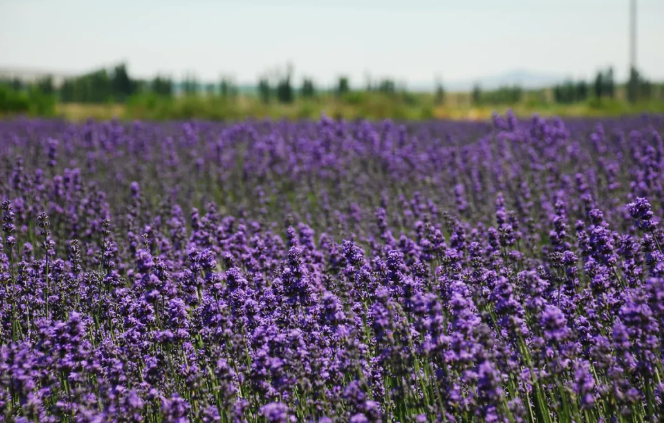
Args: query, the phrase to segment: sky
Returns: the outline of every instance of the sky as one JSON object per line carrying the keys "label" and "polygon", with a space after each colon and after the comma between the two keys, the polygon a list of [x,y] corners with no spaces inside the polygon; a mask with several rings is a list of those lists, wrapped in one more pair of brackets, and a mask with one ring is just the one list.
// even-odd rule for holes
{"label": "sky", "polygon": [[[331,83],[340,75],[349,75],[351,83],[362,84],[369,75],[373,79],[390,77],[407,84],[431,83],[437,76],[444,81],[470,80],[517,70],[574,78],[591,78],[600,67],[613,66],[618,80],[626,77],[628,68],[629,0],[207,0],[0,0],[0,67],[15,67],[64,73],[79,73],[125,61],[131,74],[140,77],[151,77],[159,73],[178,79],[191,71],[202,81],[218,81],[221,75],[231,76],[240,83],[253,82],[266,73],[274,73],[292,62],[296,78],[308,76],[323,84]],[[664,80],[664,0],[638,0],[638,68],[650,79]]]}

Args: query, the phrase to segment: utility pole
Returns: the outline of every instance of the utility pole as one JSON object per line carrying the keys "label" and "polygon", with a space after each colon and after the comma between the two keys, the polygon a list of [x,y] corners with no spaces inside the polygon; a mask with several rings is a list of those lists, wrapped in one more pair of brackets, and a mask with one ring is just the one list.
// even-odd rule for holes
{"label": "utility pole", "polygon": [[632,69],[636,69],[636,0],[630,0],[630,66]]}
{"label": "utility pole", "polygon": [[639,79],[637,70],[636,57],[636,0],[630,0],[630,34],[629,47],[630,63],[629,74],[627,86],[627,97],[630,102],[634,102],[638,100]]}

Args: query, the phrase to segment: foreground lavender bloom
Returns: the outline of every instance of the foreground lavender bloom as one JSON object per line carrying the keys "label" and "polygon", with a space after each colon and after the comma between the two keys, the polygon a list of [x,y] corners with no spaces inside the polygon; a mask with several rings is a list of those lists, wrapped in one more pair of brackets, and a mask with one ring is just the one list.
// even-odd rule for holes
{"label": "foreground lavender bloom", "polygon": [[260,412],[265,418],[267,422],[272,423],[289,423],[292,421],[296,420],[288,415],[288,408],[285,404],[281,403],[269,403],[260,408]]}
{"label": "foreground lavender bloom", "polygon": [[579,120],[534,118],[522,123],[511,112],[488,123],[450,122],[397,123],[343,122],[324,117],[318,122],[154,123],[27,121],[0,122],[2,240],[0,244],[0,420],[15,422],[220,422],[225,423],[376,422],[650,422],[664,419],[664,234],[659,224],[664,213],[662,117]]}
{"label": "foreground lavender bloom", "polygon": [[652,222],[653,214],[650,203],[644,198],[637,198],[635,202],[627,204],[627,208],[630,215],[636,222],[637,227],[645,231],[650,231],[656,223]]}

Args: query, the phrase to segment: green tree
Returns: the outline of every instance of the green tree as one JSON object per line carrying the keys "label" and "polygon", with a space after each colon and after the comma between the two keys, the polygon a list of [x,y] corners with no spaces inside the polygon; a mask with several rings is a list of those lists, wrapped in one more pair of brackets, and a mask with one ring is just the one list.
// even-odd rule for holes
{"label": "green tree", "polygon": [[168,78],[162,77],[157,75],[152,81],[150,85],[150,90],[155,94],[166,97],[172,97],[173,91],[173,86],[172,81]]}
{"label": "green tree", "polygon": [[479,84],[475,84],[473,87],[471,94],[471,101],[474,105],[478,105],[481,103],[482,97],[482,93],[481,88]]}
{"label": "green tree", "polygon": [[54,94],[55,91],[53,83],[53,79],[52,76],[48,75],[44,77],[39,79],[37,83],[37,88],[38,86],[39,91],[46,95],[50,95]]}
{"label": "green tree", "polygon": [[342,96],[350,91],[349,81],[348,77],[342,76],[340,78],[339,76],[336,92],[338,96]]}
{"label": "green tree", "polygon": [[313,80],[309,78],[304,78],[302,84],[301,92],[301,96],[304,98],[314,98],[316,94],[316,92]]}
{"label": "green tree", "polygon": [[564,104],[569,104],[577,101],[578,97],[579,86],[572,79],[568,79],[563,83],[555,86],[554,91],[554,102]]}
{"label": "green tree", "polygon": [[378,91],[384,94],[392,95],[396,93],[396,85],[394,81],[390,79],[383,79],[378,85]]}
{"label": "green tree", "polygon": [[585,101],[588,97],[588,89],[587,84],[585,80],[581,80],[576,83],[576,93],[575,97],[577,101]]}
{"label": "green tree", "polygon": [[28,114],[32,116],[52,116],[55,112],[55,96],[51,94],[49,95],[42,93],[36,84],[31,86],[26,90],[14,90],[14,85],[11,81],[7,83],[0,84],[0,116],[6,114]]}
{"label": "green tree", "polygon": [[271,89],[269,81],[267,78],[262,78],[259,80],[258,87],[258,93],[260,98],[263,103],[269,103],[271,96]]}
{"label": "green tree", "polygon": [[135,92],[135,82],[130,78],[125,64],[118,64],[113,70],[111,78],[111,89],[113,98],[117,101],[124,101]]}
{"label": "green tree", "polygon": [[63,103],[67,103],[75,101],[74,96],[74,82],[70,79],[65,79],[62,84],[60,88],[60,99]]}
{"label": "green tree", "polygon": [[652,98],[653,90],[653,85],[649,80],[643,79],[640,82],[640,87],[639,92],[640,98],[644,99],[649,100]]}
{"label": "green tree", "polygon": [[594,96],[599,99],[603,97],[605,87],[604,78],[602,71],[598,71],[594,82]]}
{"label": "green tree", "polygon": [[29,109],[29,102],[27,96],[23,93],[14,89],[13,80],[8,83],[4,83],[0,85],[0,115],[7,113],[11,114],[16,113],[26,113]]}
{"label": "green tree", "polygon": [[603,80],[604,86],[603,90],[603,94],[610,98],[615,98],[615,86],[613,72],[613,68],[609,67],[604,76]]}
{"label": "green tree", "polygon": [[292,72],[292,66],[289,65],[284,76],[278,81],[276,91],[276,95],[279,102],[284,103],[290,103],[294,100],[293,90],[291,82]]}
{"label": "green tree", "polygon": [[[113,82],[105,69],[104,69],[91,73],[87,78],[89,79],[88,88],[89,89],[88,96],[89,97],[88,101],[95,103],[100,103],[108,101],[113,97],[119,93],[113,93]],[[123,93],[115,100],[124,101],[131,92],[131,89],[128,94]]]}
{"label": "green tree", "polygon": [[235,96],[237,92],[237,90],[233,82],[230,78],[224,77],[220,80],[219,88],[219,92],[222,98],[231,98]]}
{"label": "green tree", "polygon": [[435,93],[435,104],[440,105],[444,104],[445,98],[445,94],[446,94],[443,86],[441,82],[437,80],[436,84]]}
{"label": "green tree", "polygon": [[576,85],[572,79],[569,79],[565,81],[563,88],[565,100],[566,101],[564,102],[569,104],[573,103],[577,100],[576,93],[577,95],[576,89]]}
{"label": "green tree", "polygon": [[562,90],[560,85],[558,84],[554,86],[553,90],[554,102],[557,103],[562,103],[563,101],[562,94]]}
{"label": "green tree", "polygon": [[197,95],[198,91],[198,82],[194,74],[187,74],[184,79],[182,83],[182,89],[185,95],[189,96],[193,96]]}
{"label": "green tree", "polygon": [[627,85],[627,97],[630,102],[635,102],[639,99],[640,77],[639,73],[636,68],[632,67],[630,69],[629,77]]}
{"label": "green tree", "polygon": [[24,87],[24,84],[22,80],[17,77],[14,77],[11,82],[11,89],[17,92],[22,91]]}

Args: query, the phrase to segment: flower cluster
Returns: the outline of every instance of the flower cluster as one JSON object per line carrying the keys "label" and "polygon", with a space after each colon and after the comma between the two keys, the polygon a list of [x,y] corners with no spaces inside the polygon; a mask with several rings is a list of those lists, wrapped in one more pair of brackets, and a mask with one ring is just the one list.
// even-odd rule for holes
{"label": "flower cluster", "polygon": [[662,116],[563,121],[559,119],[520,121],[511,113],[490,123],[436,122],[409,124],[335,121],[324,116],[319,122],[163,123],[24,121],[0,122],[0,196],[2,223],[0,246],[0,420],[14,422],[355,422],[651,422],[664,420],[664,234],[658,223],[664,214]]}

